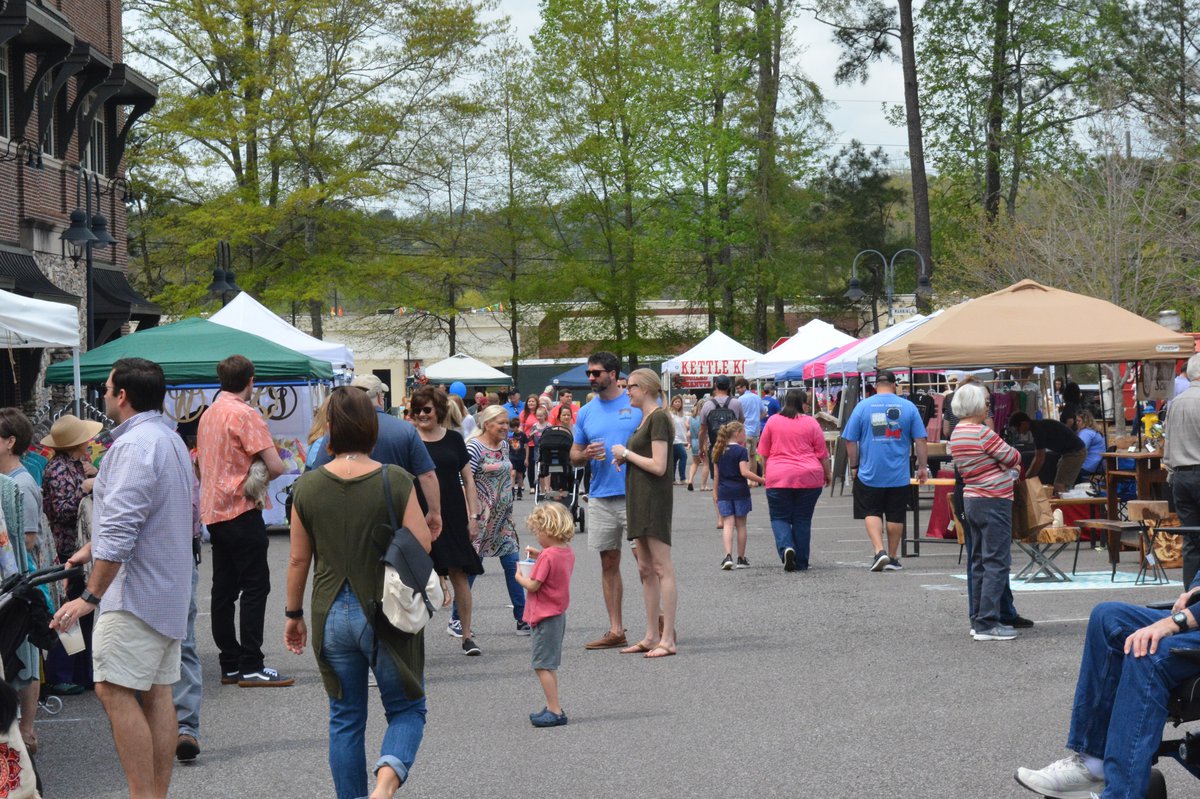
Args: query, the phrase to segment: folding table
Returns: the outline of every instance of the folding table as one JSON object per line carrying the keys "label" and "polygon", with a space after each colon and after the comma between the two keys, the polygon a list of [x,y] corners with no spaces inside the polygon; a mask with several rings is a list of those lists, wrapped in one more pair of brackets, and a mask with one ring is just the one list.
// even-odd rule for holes
{"label": "folding table", "polygon": [[1020,572],[1015,575],[1015,579],[1022,579],[1027,582],[1068,582],[1072,579],[1053,562],[1070,544],[1079,541],[1080,530],[1076,527],[1043,528],[1023,537],[1013,538],[1016,544],[1031,560]]}
{"label": "folding table", "polygon": [[[920,523],[920,489],[922,484],[915,478],[910,478],[910,485],[911,492],[910,501],[912,516],[911,538],[907,524],[902,539],[901,557],[920,557],[920,542],[933,543],[958,543],[957,538],[935,538],[922,535]],[[930,487],[953,487],[955,483],[954,478],[929,478],[923,485]],[[910,553],[909,549],[909,543],[913,545]]]}

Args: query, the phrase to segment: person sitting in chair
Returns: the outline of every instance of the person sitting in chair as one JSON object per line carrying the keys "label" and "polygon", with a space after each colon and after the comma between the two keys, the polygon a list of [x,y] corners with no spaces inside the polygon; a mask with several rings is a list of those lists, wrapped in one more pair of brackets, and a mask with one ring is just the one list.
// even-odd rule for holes
{"label": "person sitting in chair", "polygon": [[1117,602],[1104,602],[1094,607],[1088,622],[1067,741],[1068,755],[1039,770],[1019,768],[1014,777],[1019,784],[1041,795],[1066,799],[1095,795],[1105,799],[1146,796],[1153,756],[1158,748],[1167,716],[1169,695],[1176,686],[1200,674],[1200,663],[1175,654],[1174,650],[1200,648],[1196,611],[1188,603],[1200,602],[1200,580],[1195,580],[1168,611]]}

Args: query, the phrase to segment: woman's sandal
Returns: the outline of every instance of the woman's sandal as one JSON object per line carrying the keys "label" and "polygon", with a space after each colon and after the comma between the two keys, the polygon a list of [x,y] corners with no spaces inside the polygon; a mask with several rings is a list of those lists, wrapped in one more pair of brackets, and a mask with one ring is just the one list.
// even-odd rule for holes
{"label": "woman's sandal", "polygon": [[633,645],[620,650],[620,654],[631,654],[648,653],[655,647],[647,646],[644,642],[640,641]]}
{"label": "woman's sandal", "polygon": [[[665,657],[673,656],[676,654],[676,650],[661,644],[657,644],[642,656],[645,658],[654,659]],[[654,654],[658,652],[662,654]]]}

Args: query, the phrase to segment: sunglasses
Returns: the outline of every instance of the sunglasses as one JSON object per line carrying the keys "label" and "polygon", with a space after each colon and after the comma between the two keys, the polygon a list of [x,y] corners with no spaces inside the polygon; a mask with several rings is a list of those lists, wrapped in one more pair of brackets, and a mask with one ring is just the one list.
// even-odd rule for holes
{"label": "sunglasses", "polygon": [[432,415],[434,412],[434,408],[431,406],[426,406],[421,408],[413,409],[413,414],[418,416],[425,415]]}
{"label": "sunglasses", "polygon": [[587,376],[592,377],[598,377],[608,372],[610,370],[598,369],[590,369],[585,372]]}

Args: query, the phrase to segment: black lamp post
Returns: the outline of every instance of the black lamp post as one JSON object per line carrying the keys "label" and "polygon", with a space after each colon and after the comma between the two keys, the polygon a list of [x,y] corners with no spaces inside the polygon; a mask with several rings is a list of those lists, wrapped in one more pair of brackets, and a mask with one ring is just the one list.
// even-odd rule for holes
{"label": "black lamp post", "polygon": [[[873,254],[879,257],[882,264],[884,288],[888,309],[888,327],[894,323],[894,310],[893,303],[894,293],[895,261],[902,253],[911,253],[918,258],[919,264],[916,296],[921,299],[927,299],[933,292],[923,256],[915,249],[905,248],[895,252],[889,261],[883,253],[873,249],[862,250],[856,255],[852,264],[851,276],[847,292],[843,296],[852,302],[857,302],[863,299],[866,295],[857,276],[857,265],[860,257],[867,254]],[[874,331],[878,332],[877,315],[873,320]]]}
{"label": "black lamp post", "polygon": [[213,279],[207,290],[211,299],[221,298],[223,308],[228,302],[231,294],[235,295],[243,290],[236,283],[234,274],[231,268],[231,249],[229,243],[221,240],[217,246],[216,267],[213,271]]}
{"label": "black lamp post", "polygon": [[[85,261],[86,299],[86,349],[91,350],[95,345],[94,300],[94,273],[93,248],[97,246],[112,246],[118,242],[107,231],[107,218],[99,212],[101,191],[99,175],[93,175],[81,166],[77,175],[77,206],[69,215],[70,224],[60,237],[76,267],[82,257]],[[126,185],[124,179],[116,178],[107,193],[112,193],[118,183]],[[85,209],[79,208],[80,194],[80,183],[82,183]],[[96,196],[96,211],[93,215],[92,194],[94,189]]]}

